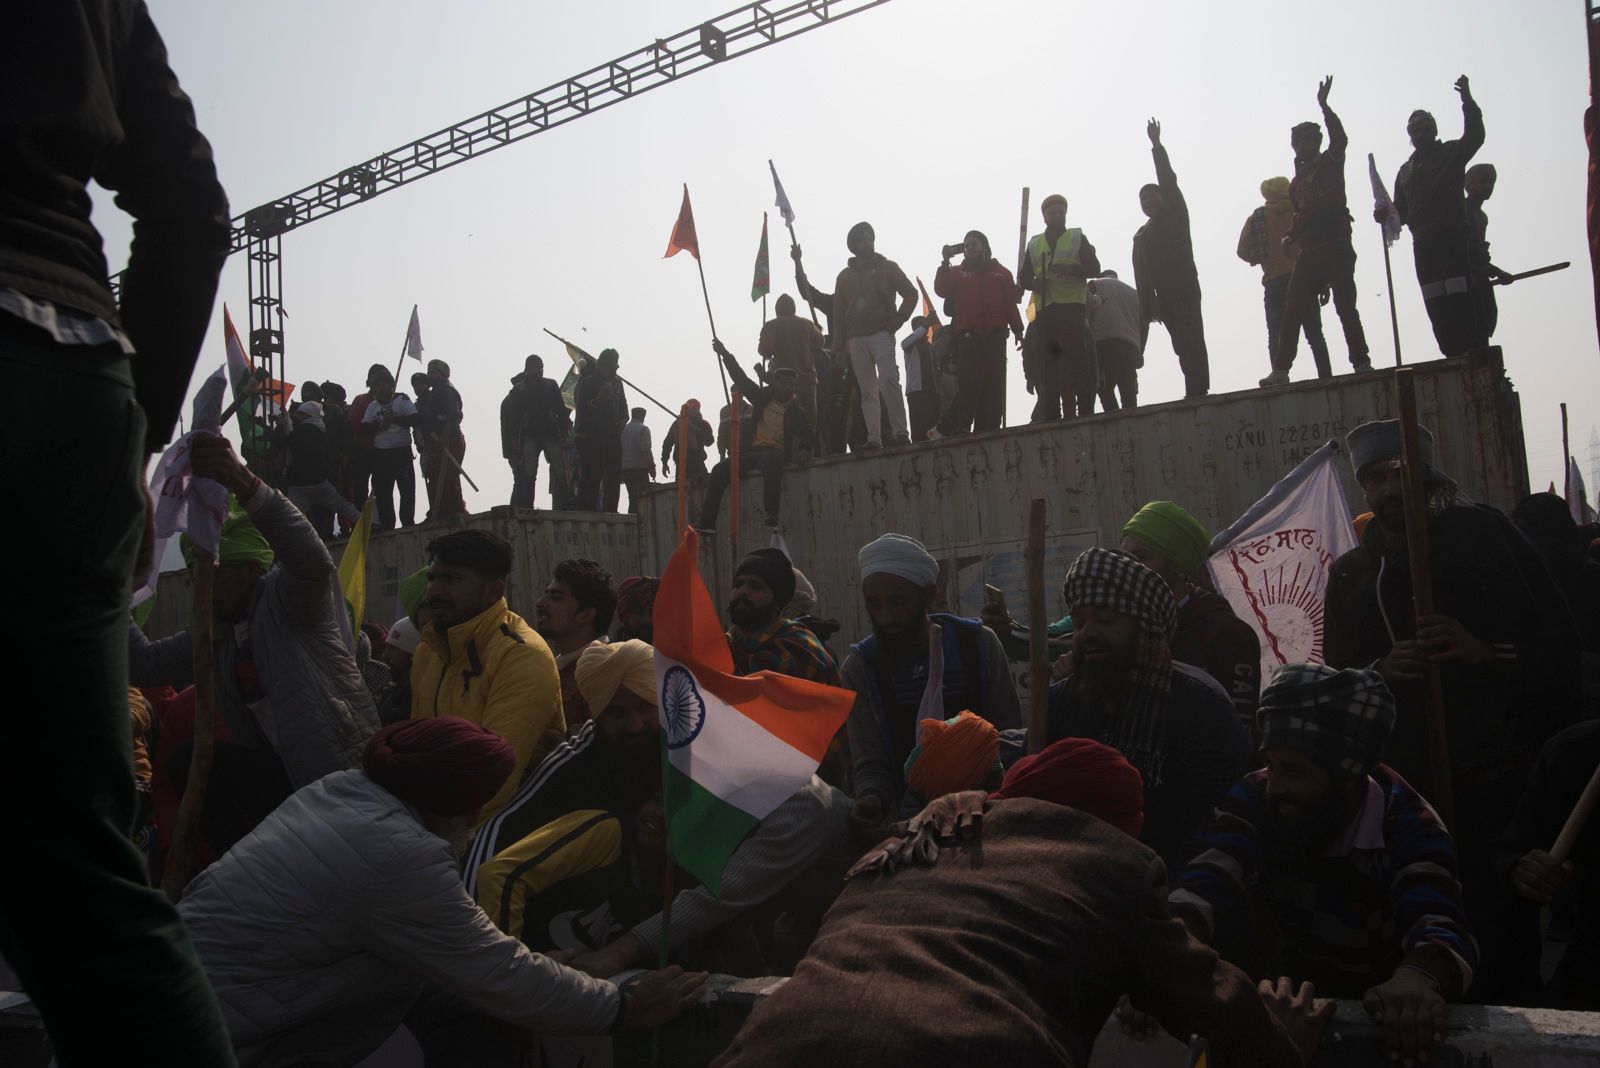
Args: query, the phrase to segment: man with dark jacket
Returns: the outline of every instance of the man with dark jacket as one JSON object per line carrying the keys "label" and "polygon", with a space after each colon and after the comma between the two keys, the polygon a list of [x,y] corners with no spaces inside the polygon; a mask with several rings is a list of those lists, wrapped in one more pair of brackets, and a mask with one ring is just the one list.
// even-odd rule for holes
{"label": "man with dark jacket", "polygon": [[[742,420],[739,436],[741,463],[746,469],[759,468],[763,475],[765,522],[768,528],[778,527],[784,463],[809,461],[813,432],[796,394],[797,374],[786,367],[775,372],[771,386],[760,386],[753,382],[718,338],[713,340],[713,349],[722,360],[741,395],[751,406],[751,414]],[[731,462],[723,459],[711,472],[698,529],[703,533],[715,533],[717,516],[723,495],[731,480]]]}
{"label": "man with dark jacket", "polygon": [[828,364],[829,359],[823,348],[823,337],[817,325],[797,315],[794,299],[787,294],[781,294],[774,304],[775,317],[763,324],[758,343],[758,354],[770,359],[770,370],[793,369],[797,376],[797,396],[808,423],[814,430],[818,426],[817,413],[818,372]]}
{"label": "man with dark jacket", "polygon": [[974,229],[966,234],[962,248],[964,260],[955,268],[948,262],[957,247],[945,246],[943,261],[935,277],[935,294],[954,300],[953,323],[957,369],[957,392],[936,427],[940,436],[971,431],[982,432],[997,429],[1003,421],[1006,373],[1006,335],[1008,327],[1020,348],[1023,334],[1022,319],[1017,309],[1015,283],[1009,270],[993,258],[986,235]]}
{"label": "man with dark jacket", "polygon": [[900,325],[908,321],[918,293],[899,266],[875,250],[875,233],[869,223],[861,222],[850,228],[846,242],[852,257],[838,275],[831,305],[836,350],[847,353],[859,390],[868,451],[882,447],[882,413],[886,411],[894,444],[908,444],[910,440],[894,340]]}
{"label": "man with dark jacket", "polygon": [[339,494],[331,481],[336,475],[322,403],[308,400],[294,408],[290,416],[292,427],[286,438],[289,456],[284,472],[288,498],[312,524],[313,528],[324,541],[332,540],[332,519],[336,514],[349,530],[359,519],[361,511]]}
{"label": "man with dark jacket", "polygon": [[1352,369],[1359,374],[1372,368],[1367,344],[1357,308],[1354,269],[1356,257],[1351,240],[1351,221],[1345,193],[1344,165],[1348,139],[1340,120],[1328,104],[1332,76],[1320,83],[1317,99],[1329,134],[1329,149],[1321,150],[1322,131],[1315,122],[1302,122],[1291,130],[1291,146],[1295,153],[1296,175],[1289,190],[1295,216],[1284,243],[1293,242],[1297,249],[1289,279],[1282,322],[1277,325],[1271,372],[1261,383],[1263,387],[1287,384],[1302,325],[1317,315],[1318,293],[1329,287],[1346,337]]}
{"label": "man with dark jacket", "polygon": [[1201,293],[1192,245],[1189,210],[1160,137],[1161,125],[1152,118],[1147,127],[1159,183],[1145,185],[1139,192],[1141,208],[1150,220],[1136,232],[1133,244],[1134,277],[1141,300],[1141,316],[1146,328],[1151,321],[1165,322],[1186,382],[1186,397],[1205,396],[1209,391],[1209,363],[1201,310]]}
{"label": "man with dark jacket", "polygon": [[1433,437],[1419,427],[1435,611],[1430,617],[1415,618],[1401,485],[1399,423],[1382,421],[1361,425],[1347,437],[1352,464],[1373,515],[1359,545],[1333,563],[1326,592],[1325,659],[1334,668],[1374,665],[1395,694],[1399,715],[1384,760],[1430,797],[1438,794],[1428,759],[1424,672],[1437,669],[1447,714],[1454,833],[1460,849],[1461,877],[1469,921],[1480,939],[1483,961],[1473,998],[1488,1004],[1515,1004],[1538,982],[1539,944],[1537,922],[1530,925],[1494,872],[1491,838],[1504,826],[1542,743],[1571,720],[1579,704],[1579,641],[1570,613],[1531,544],[1498,511],[1466,500],[1433,462]]}
{"label": "man with dark jacket", "polygon": [[[172,435],[209,318],[229,236],[229,210],[205,140],[144,4],[135,0],[25,0],[8,6],[0,46],[0,362],[13,398],[0,451],[6,499],[48,508],[50,527],[8,522],[5,552],[18,565],[9,592],[29,607],[27,624],[13,629],[9,651],[50,682],[54,713],[10,717],[3,796],[8,809],[49,815],[15,821],[11,841],[28,863],[9,866],[0,894],[0,950],[41,1012],[62,1063],[95,1064],[125,1059],[133,1035],[173,1063],[229,1065],[234,1062],[219,1010],[171,904],[149,884],[142,856],[131,840],[136,800],[124,653],[130,593],[155,563],[138,551],[147,521],[142,472]],[[90,180],[111,191],[136,222],[119,305],[109,290],[101,238],[91,221]],[[104,999],[83,997],[86,968]]]}
{"label": "man with dark jacket", "polygon": [[684,468],[684,473],[691,485],[703,481],[707,476],[706,460],[707,450],[715,444],[715,432],[701,412],[701,403],[692,397],[686,404],[687,414],[687,433],[686,452],[680,453],[680,433],[685,416],[682,412],[670,425],[664,437],[660,457],[663,477],[670,474],[670,466],[674,461]]}
{"label": "man with dark jacket", "polygon": [[1123,527],[1121,549],[1162,578],[1170,590],[1177,608],[1177,623],[1169,643],[1173,659],[1200,669],[1212,678],[1230,697],[1246,730],[1254,736],[1260,687],[1261,657],[1259,640],[1254,629],[1237,617],[1227,599],[1193,581],[1205,568],[1212,536],[1198,520],[1172,501],[1146,503]]}
{"label": "man with dark jacket", "polygon": [[553,380],[545,378],[542,358],[532,353],[526,358],[524,371],[513,377],[511,389],[502,403],[500,418],[503,457],[511,464],[514,478],[511,507],[533,507],[540,457],[545,457],[550,463],[552,482],[565,478],[562,448],[567,439],[571,420],[558,386]]}
{"label": "man with dark jacket", "polygon": [[428,517],[435,520],[467,514],[461,487],[461,462],[464,458],[465,443],[461,428],[465,417],[461,395],[450,382],[450,368],[444,360],[434,359],[428,362],[429,389],[416,403],[418,421],[417,426],[422,442],[422,463],[426,478],[431,478]]}
{"label": "man with dark jacket", "polygon": [[600,353],[592,370],[581,376],[576,388],[574,430],[578,450],[580,478],[576,508],[587,511],[617,512],[621,485],[621,432],[629,417],[629,407],[623,385],[617,375],[619,355],[615,349],[607,348]]}
{"label": "man with dark jacket", "polygon": [[1471,94],[1468,78],[1463,74],[1454,85],[1462,101],[1464,129],[1460,140],[1440,142],[1437,123],[1429,112],[1419,109],[1411,114],[1406,129],[1415,150],[1396,176],[1394,204],[1401,221],[1412,230],[1416,272],[1436,340],[1443,356],[1454,357],[1488,344],[1488,329],[1480,314],[1471,227],[1463,187],[1467,165],[1486,140],[1482,112]]}

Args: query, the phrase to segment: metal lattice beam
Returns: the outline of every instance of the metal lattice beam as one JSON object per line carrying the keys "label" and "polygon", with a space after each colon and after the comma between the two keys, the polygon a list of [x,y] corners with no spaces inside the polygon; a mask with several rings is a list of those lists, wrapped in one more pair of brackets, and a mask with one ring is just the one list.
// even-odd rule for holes
{"label": "metal lattice beam", "polygon": [[726,60],[736,58],[884,3],[888,0],[803,0],[777,8],[758,1],[625,55],[368,160],[234,218],[229,251],[243,250],[252,239],[270,238],[523,139],[564,124]]}

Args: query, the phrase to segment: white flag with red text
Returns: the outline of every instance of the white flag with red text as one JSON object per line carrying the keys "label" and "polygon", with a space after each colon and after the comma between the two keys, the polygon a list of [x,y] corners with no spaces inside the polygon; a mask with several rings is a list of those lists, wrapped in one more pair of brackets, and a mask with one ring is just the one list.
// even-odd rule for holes
{"label": "white flag with red text", "polygon": [[1208,567],[1217,592],[1227,598],[1237,615],[1255,630],[1260,641],[1263,685],[1282,664],[1300,662],[1323,663],[1324,603],[1328,575],[1333,561],[1357,545],[1351,515],[1339,478],[1337,465],[1346,454],[1341,444],[1330,440],[1276,484],[1234,524],[1213,539]]}

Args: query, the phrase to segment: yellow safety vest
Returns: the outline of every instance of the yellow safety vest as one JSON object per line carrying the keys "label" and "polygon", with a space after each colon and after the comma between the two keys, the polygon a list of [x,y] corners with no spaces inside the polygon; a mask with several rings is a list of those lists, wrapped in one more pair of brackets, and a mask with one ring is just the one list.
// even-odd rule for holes
{"label": "yellow safety vest", "polygon": [[1053,278],[1048,275],[1051,264],[1078,266],[1082,243],[1082,230],[1068,227],[1057,241],[1053,250],[1044,232],[1031,238],[1028,248],[1028,257],[1032,267],[1036,286],[1032,303],[1041,308],[1053,304],[1085,304],[1088,284],[1083,278]]}

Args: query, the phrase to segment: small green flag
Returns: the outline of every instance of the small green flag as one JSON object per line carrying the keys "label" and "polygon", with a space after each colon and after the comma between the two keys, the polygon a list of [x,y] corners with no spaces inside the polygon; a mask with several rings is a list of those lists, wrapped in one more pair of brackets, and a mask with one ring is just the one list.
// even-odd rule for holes
{"label": "small green flag", "polygon": [[767,215],[764,211],[760,244],[754,268],[751,296],[753,302],[759,300],[770,292],[770,275],[768,241]]}
{"label": "small green flag", "polygon": [[595,360],[588,353],[570,342],[562,340],[573,366],[564,377],[559,387],[566,407],[570,410],[575,410],[575,401],[576,388],[581,372],[585,369],[593,366]]}

